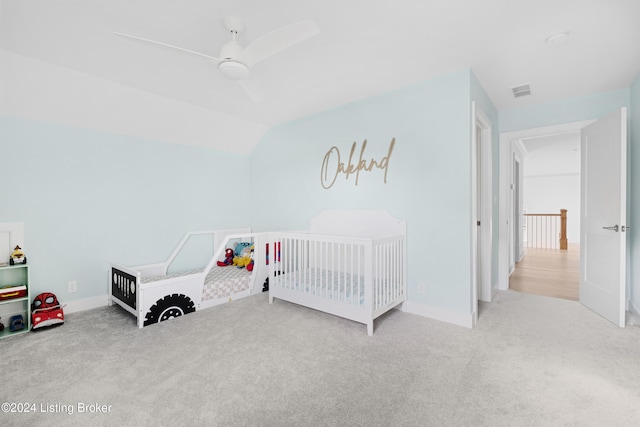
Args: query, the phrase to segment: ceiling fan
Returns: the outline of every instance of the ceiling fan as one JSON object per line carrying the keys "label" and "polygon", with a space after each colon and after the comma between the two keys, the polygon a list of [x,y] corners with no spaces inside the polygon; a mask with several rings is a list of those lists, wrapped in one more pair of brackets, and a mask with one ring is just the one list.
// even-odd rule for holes
{"label": "ceiling fan", "polygon": [[229,79],[237,81],[255,102],[259,102],[264,98],[260,84],[250,73],[250,67],[302,41],[319,33],[317,25],[311,20],[305,20],[282,27],[261,36],[245,47],[241,46],[236,40],[237,36],[245,27],[243,22],[235,16],[228,16],[223,19],[223,24],[231,33],[231,41],[222,46],[218,57],[210,56],[199,52],[136,36],[115,32],[119,36],[134,41],[160,47],[169,48],[175,51],[205,58],[215,63],[223,76]]}

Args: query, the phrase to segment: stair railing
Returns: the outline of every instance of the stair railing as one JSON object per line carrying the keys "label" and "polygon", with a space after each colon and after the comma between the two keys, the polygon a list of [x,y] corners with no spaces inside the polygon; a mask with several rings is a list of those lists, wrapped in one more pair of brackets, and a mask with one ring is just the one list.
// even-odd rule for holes
{"label": "stair railing", "polygon": [[567,233],[567,209],[561,209],[559,213],[545,213],[541,214],[527,213],[524,214],[524,226],[523,224],[525,246],[528,248],[533,248],[554,249],[567,250],[568,246]]}

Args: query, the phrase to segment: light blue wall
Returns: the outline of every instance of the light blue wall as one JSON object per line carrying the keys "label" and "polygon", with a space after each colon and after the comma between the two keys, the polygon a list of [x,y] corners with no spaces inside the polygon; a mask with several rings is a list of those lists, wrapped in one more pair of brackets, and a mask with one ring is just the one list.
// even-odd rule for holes
{"label": "light blue wall", "polygon": [[499,111],[500,133],[509,132],[581,121],[599,118],[616,109],[629,106],[630,100],[629,88],[616,90],[585,96],[566,99],[548,103],[538,104],[526,107],[503,110]]}
{"label": "light blue wall", "polygon": [[630,199],[630,214],[628,219],[631,226],[630,235],[630,253],[631,260],[630,267],[631,271],[630,292],[631,300],[635,313],[640,313],[640,73],[639,73],[630,89],[630,142],[629,159],[630,183],[629,187]]}
{"label": "light blue wall", "polygon": [[[253,224],[258,230],[308,228],[308,220],[324,209],[382,209],[408,222],[408,248],[409,300],[457,313],[470,314],[470,302],[470,70],[467,69],[272,128],[251,155]],[[321,185],[321,166],[326,152],[334,146],[339,149],[343,162],[347,162],[352,143],[357,142],[356,157],[360,151],[364,139],[368,141],[364,159],[380,159],[386,155],[392,138],[397,141],[390,160],[386,185],[381,170],[361,174],[357,187],[353,177],[338,177],[333,187],[326,189]],[[424,283],[427,293],[418,293],[418,283]]]}
{"label": "light blue wall", "polygon": [[[31,264],[34,292],[54,291],[64,302],[106,294],[106,272],[110,260],[133,265],[164,260],[187,230],[251,225],[257,230],[307,228],[309,218],[326,209],[384,209],[408,222],[409,301],[464,314],[470,314],[470,229],[470,101],[474,99],[493,123],[494,254],[493,281],[497,281],[499,133],[596,118],[622,106],[630,107],[630,200],[632,224],[639,208],[640,194],[637,169],[640,162],[640,84],[638,76],[631,88],[518,109],[497,111],[473,73],[467,69],[272,128],[249,157],[10,117],[0,117],[0,155],[11,159],[2,163],[4,177],[19,177],[20,185],[0,193],[0,222],[24,221],[26,229],[25,248]],[[388,154],[391,139],[397,140],[389,164],[386,184],[383,171],[361,172],[356,187],[354,174],[347,179],[341,174],[330,189],[321,187],[321,165],[326,152],[336,146],[346,164],[352,144],[356,142],[355,164],[365,138],[368,142],[363,159],[381,159]],[[630,240],[633,264],[639,261],[638,228],[632,229]],[[66,291],[68,280],[78,280],[79,292],[68,295]],[[635,305],[640,308],[640,289],[631,290]],[[636,269],[631,269],[633,283],[640,283]],[[418,293],[418,284],[425,284],[426,293]]]}
{"label": "light blue wall", "polygon": [[[4,185],[0,195],[0,222],[25,222],[25,251],[31,265],[32,292],[53,291],[64,302],[107,294],[107,263],[119,262],[129,266],[164,261],[187,231],[249,224],[249,156],[236,155],[136,138],[9,117],[0,116],[0,152]],[[69,280],[78,280],[78,292],[71,294],[66,293]]]}

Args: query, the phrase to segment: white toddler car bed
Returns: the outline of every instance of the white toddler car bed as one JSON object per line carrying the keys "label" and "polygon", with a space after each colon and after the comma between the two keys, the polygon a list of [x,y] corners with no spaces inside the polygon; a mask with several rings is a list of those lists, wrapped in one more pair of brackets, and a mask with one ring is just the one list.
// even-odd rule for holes
{"label": "white toddler car bed", "polygon": [[[116,303],[136,317],[139,328],[213,306],[261,292],[268,273],[265,254],[267,241],[265,233],[250,233],[248,228],[240,229],[205,231],[187,233],[167,260],[162,263],[132,267],[112,264],[109,273],[110,303]],[[184,249],[190,238],[202,235],[213,235],[213,256],[204,269],[170,272],[172,264]],[[217,262],[225,259],[225,248],[233,248],[241,242],[246,246],[253,245],[254,249],[253,257],[254,262],[252,271],[231,265],[218,267]]]}
{"label": "white toddler car bed", "polygon": [[373,335],[373,320],[405,301],[407,284],[406,263],[406,223],[382,211],[327,211],[311,220],[309,231],[297,233],[283,232],[271,233],[269,239],[279,251],[278,259],[269,264],[269,302],[273,303],[274,298],[281,299],[358,322],[366,324],[368,335]]}

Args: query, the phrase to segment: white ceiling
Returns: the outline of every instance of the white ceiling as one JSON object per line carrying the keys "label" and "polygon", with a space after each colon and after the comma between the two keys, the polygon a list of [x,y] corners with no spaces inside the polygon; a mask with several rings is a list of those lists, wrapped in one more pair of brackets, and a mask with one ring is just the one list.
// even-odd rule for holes
{"label": "white ceiling", "polygon": [[568,132],[547,136],[523,139],[523,143],[527,151],[524,163],[524,169],[523,173],[525,177],[535,177],[555,175],[559,175],[580,174],[581,165],[580,156],[580,132]]}
{"label": "white ceiling", "polygon": [[[468,67],[472,69],[499,110],[628,87],[640,70],[640,0],[289,0],[0,0],[0,49],[219,113],[221,118],[217,126],[223,127],[229,116],[267,128],[274,125]],[[259,36],[287,24],[309,18],[317,22],[320,34],[254,66],[251,73],[261,82],[266,98],[259,104],[254,103],[237,84],[222,77],[213,65],[203,60],[130,42],[112,34],[115,30],[217,56],[221,46],[230,39],[220,20],[229,13],[242,17],[247,30],[238,37],[244,46]],[[510,87],[530,82],[533,95],[514,100]],[[571,34],[565,44],[547,45],[544,39],[561,30]],[[254,145],[260,137],[252,133],[246,135]],[[243,129],[229,129],[242,137]]]}

